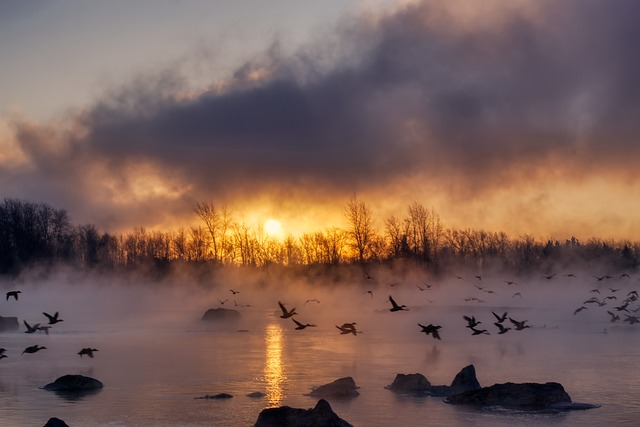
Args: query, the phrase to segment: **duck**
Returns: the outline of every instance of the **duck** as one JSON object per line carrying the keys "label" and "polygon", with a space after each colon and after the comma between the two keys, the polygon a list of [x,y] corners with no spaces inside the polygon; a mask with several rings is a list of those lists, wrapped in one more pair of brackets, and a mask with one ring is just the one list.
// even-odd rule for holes
{"label": "duck", "polygon": [[510,322],[515,326],[515,330],[519,330],[518,331],[531,327],[529,325],[525,325],[525,324],[527,321],[528,320],[518,321],[509,317]]}
{"label": "duck", "polygon": [[314,324],[304,324],[298,321],[294,318],[292,317],[293,322],[297,325],[295,329],[298,330],[302,330],[306,328],[307,327],[316,327],[316,325]]}
{"label": "duck", "polygon": [[9,300],[10,297],[13,297],[17,302],[18,298],[18,294],[19,294],[22,292],[18,290],[13,290],[15,291],[10,291],[6,293],[6,300]]}
{"label": "duck", "polygon": [[93,352],[98,351],[98,349],[92,348],[82,348],[77,354],[81,356],[86,355],[92,358],[94,357]]}
{"label": "duck", "polygon": [[34,333],[39,330],[39,328],[40,324],[38,323],[34,325],[33,326],[28,324],[24,319],[23,322],[27,329],[25,332],[26,333]]}
{"label": "duck", "polygon": [[440,334],[439,333],[439,329],[441,329],[441,325],[436,325],[430,324],[426,326],[423,325],[419,323],[417,324],[422,328],[421,332],[423,332],[428,335],[431,334],[435,340],[436,339],[441,340]]}
{"label": "duck", "polygon": [[56,311],[54,315],[51,315],[45,312],[42,313],[49,319],[49,324],[55,324],[59,322],[61,322],[64,320],[59,318],[59,313],[57,312]]}
{"label": "duck", "polygon": [[340,334],[350,334],[357,335],[358,332],[361,332],[356,330],[356,324],[357,323],[354,322],[350,323],[343,323],[343,325],[339,326],[336,325],[336,328],[340,330]]}
{"label": "duck", "polygon": [[390,294],[389,299],[390,303],[391,301],[392,307],[392,308],[388,310],[392,312],[401,311],[408,311],[408,308],[407,310],[406,305],[398,305],[392,297]]}
{"label": "duck", "polygon": [[506,327],[501,324],[496,322],[496,323],[493,324],[496,325],[499,329],[498,335],[499,334],[504,334],[508,332],[508,331],[512,329],[510,327]]}
{"label": "duck", "polygon": [[29,354],[35,353],[41,350],[46,349],[48,348],[46,347],[37,345],[33,345],[26,348],[24,350],[22,353],[22,354],[27,353],[31,353]]}
{"label": "duck", "polygon": [[292,317],[294,315],[299,314],[295,312],[295,308],[290,309],[292,310],[287,310],[283,303],[279,301],[278,302],[278,303],[282,311],[282,315],[280,317],[284,319]]}
{"label": "duck", "polygon": [[496,318],[498,323],[503,323],[507,318],[507,312],[503,313],[501,316],[492,311],[492,313]]}

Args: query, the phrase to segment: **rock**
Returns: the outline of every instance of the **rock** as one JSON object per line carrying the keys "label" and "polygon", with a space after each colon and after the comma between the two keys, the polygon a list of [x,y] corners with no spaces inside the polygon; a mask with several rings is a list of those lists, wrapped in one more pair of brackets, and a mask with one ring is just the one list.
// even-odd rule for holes
{"label": "rock", "polygon": [[536,383],[512,383],[496,384],[476,390],[471,390],[445,398],[445,402],[455,404],[468,404],[484,406],[522,407],[533,408],[548,408],[558,404],[571,403],[571,398],[566,392],[561,384],[553,382],[549,382],[544,384]]}
{"label": "rock", "polygon": [[211,395],[206,395],[201,397],[197,397],[194,399],[226,399],[233,398],[233,395],[226,393],[217,393],[219,394]]}
{"label": "rock", "polygon": [[388,389],[399,392],[410,393],[429,391],[431,384],[425,376],[419,373],[413,374],[397,374],[392,384],[385,387]]}
{"label": "rock", "polygon": [[460,393],[469,390],[475,390],[481,388],[476,376],[474,365],[468,365],[459,372],[454,378],[450,386],[444,385],[433,385],[421,374],[397,374],[392,384],[385,387],[388,389],[400,393],[423,394],[442,397]]}
{"label": "rock", "polygon": [[352,425],[342,419],[334,412],[326,400],[320,398],[314,409],[308,409],[292,408],[288,406],[264,409],[260,413],[254,427],[352,427]]}
{"label": "rock", "polygon": [[358,389],[352,377],[345,377],[313,389],[308,395],[311,396],[326,397],[343,398],[354,397],[359,395]]}
{"label": "rock", "polygon": [[209,321],[235,321],[240,320],[242,314],[238,311],[233,309],[219,308],[209,309],[202,315],[202,320]]}
{"label": "rock", "polygon": [[44,426],[45,427],[69,427],[64,421],[58,418],[55,417],[51,417]]}
{"label": "rock", "polygon": [[261,398],[266,396],[266,394],[262,392],[258,391],[254,392],[252,392],[246,395],[247,397],[254,398]]}
{"label": "rock", "polygon": [[14,332],[19,330],[19,323],[17,317],[8,317],[0,316],[0,332]]}
{"label": "rock", "polygon": [[103,384],[96,379],[79,375],[65,375],[60,377],[53,382],[48,384],[43,387],[45,390],[52,391],[69,393],[78,392],[95,391],[103,388]]}

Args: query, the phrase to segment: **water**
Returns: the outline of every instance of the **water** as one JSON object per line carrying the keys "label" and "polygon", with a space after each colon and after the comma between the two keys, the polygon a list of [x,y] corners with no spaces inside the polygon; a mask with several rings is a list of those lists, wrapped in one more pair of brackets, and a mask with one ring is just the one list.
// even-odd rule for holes
{"label": "water", "polygon": [[[287,305],[297,307],[299,321],[319,324],[298,332],[290,319],[279,319],[277,301],[285,296],[271,290],[251,299],[252,307],[242,307],[243,319],[231,328],[216,328],[199,320],[206,307],[220,306],[215,299],[225,291],[220,289],[177,298],[175,291],[157,290],[133,291],[122,298],[121,291],[74,288],[64,305],[53,289],[39,287],[26,292],[18,304],[6,303],[3,315],[19,315],[32,323],[54,303],[64,308],[60,316],[66,320],[52,328],[50,335],[17,333],[0,335],[0,345],[10,357],[0,360],[0,426],[38,426],[54,415],[72,426],[252,426],[263,408],[285,405],[303,408],[313,407],[318,399],[304,395],[312,388],[349,375],[355,379],[361,395],[349,400],[328,399],[337,415],[356,426],[539,426],[548,425],[569,426],[636,425],[640,415],[640,372],[636,366],[640,353],[637,325],[609,322],[604,310],[593,308],[574,316],[571,311],[579,305],[587,290],[568,293],[553,303],[542,304],[545,295],[522,301],[498,300],[469,305],[446,289],[428,295],[437,300],[429,304],[426,295],[408,288],[393,291],[398,302],[411,306],[409,312],[389,313],[386,300],[389,291],[381,288],[374,299],[359,290],[342,299],[340,290],[312,294],[322,301],[304,304],[304,298],[288,295]],[[441,398],[400,395],[385,389],[398,373],[422,373],[434,384],[449,384],[458,371],[472,363],[482,386],[505,382],[560,382],[575,402],[597,403],[601,408],[556,414],[543,414],[462,407],[443,403]],[[80,374],[97,378],[105,384],[103,391],[74,400],[40,389],[64,374]],[[508,311],[513,318],[528,319],[534,327],[497,336],[491,311]],[[461,315],[475,315],[492,334],[488,336],[470,336]],[[420,333],[416,322],[442,324],[442,342]],[[357,320],[361,335],[340,335],[334,325]],[[235,396],[230,400],[203,400],[196,397],[225,392]],[[48,347],[39,353],[19,355],[24,348],[35,343]],[[93,359],[75,354],[83,347],[99,348]],[[266,394],[260,399],[245,396],[255,390]],[[160,304],[170,298],[174,304]]]}

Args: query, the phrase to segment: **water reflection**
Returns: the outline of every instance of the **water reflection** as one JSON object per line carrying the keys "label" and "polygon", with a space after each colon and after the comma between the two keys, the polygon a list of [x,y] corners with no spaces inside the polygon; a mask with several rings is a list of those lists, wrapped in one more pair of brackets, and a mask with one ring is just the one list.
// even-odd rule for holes
{"label": "water reflection", "polygon": [[286,378],[284,374],[284,369],[282,357],[283,331],[280,325],[276,324],[268,324],[265,331],[265,341],[266,347],[265,356],[264,377],[266,381],[266,397],[271,407],[279,406],[284,397],[282,385]]}

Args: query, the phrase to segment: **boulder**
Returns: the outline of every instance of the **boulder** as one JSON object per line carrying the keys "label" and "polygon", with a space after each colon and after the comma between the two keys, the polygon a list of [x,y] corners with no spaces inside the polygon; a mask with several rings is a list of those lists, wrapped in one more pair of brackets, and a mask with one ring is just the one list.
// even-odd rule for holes
{"label": "boulder", "polygon": [[51,417],[44,426],[45,427],[69,427],[64,421],[58,418],[55,417]]}
{"label": "boulder", "polygon": [[421,373],[411,374],[397,374],[392,384],[385,387],[397,393],[423,394],[442,397],[448,396],[470,390],[475,390],[481,388],[476,376],[474,365],[468,365],[461,370],[454,378],[451,385],[432,385]]}
{"label": "boulder", "polygon": [[252,398],[262,398],[266,396],[267,395],[263,392],[257,391],[256,392],[252,392],[247,394],[246,396]]}
{"label": "boulder", "polygon": [[354,397],[359,395],[358,389],[352,377],[345,377],[334,381],[331,383],[323,385],[313,389],[308,395],[311,396],[322,397],[345,398]]}
{"label": "boulder", "polygon": [[320,399],[316,404],[315,408],[309,409],[292,408],[288,406],[264,409],[260,413],[254,427],[352,427],[352,425],[339,417],[332,409],[326,400]]}
{"label": "boulder", "polygon": [[427,391],[431,388],[431,384],[425,376],[419,373],[413,374],[397,374],[392,384],[385,387],[388,389],[403,393],[410,393],[423,392]]}
{"label": "boulder", "polygon": [[446,397],[444,402],[455,404],[467,404],[483,406],[521,407],[532,408],[549,408],[555,405],[563,406],[563,404],[572,402],[571,398],[560,383],[548,382],[543,384],[537,383],[512,383],[496,384],[476,390],[472,390]]}
{"label": "boulder", "polygon": [[53,382],[48,384],[43,387],[45,390],[59,392],[69,393],[93,391],[98,390],[103,388],[103,384],[96,379],[79,375],[65,375],[60,377]]}
{"label": "boulder", "polygon": [[0,332],[14,332],[19,330],[19,323],[17,317],[8,317],[0,316]]}
{"label": "boulder", "polygon": [[209,309],[202,315],[202,320],[209,321],[238,321],[241,317],[241,313],[238,311],[233,309],[219,308]]}

